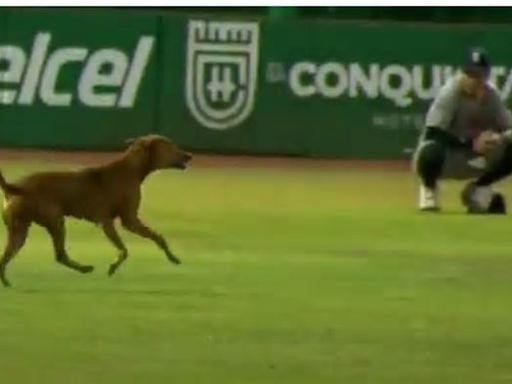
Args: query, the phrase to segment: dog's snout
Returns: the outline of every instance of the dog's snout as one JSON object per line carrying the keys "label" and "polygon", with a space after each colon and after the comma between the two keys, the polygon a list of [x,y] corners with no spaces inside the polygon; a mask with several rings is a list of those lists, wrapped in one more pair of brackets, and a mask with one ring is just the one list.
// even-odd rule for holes
{"label": "dog's snout", "polygon": [[176,154],[170,165],[172,168],[185,169],[188,163],[192,158],[192,155],[187,152],[181,151],[177,153]]}
{"label": "dog's snout", "polygon": [[183,164],[187,164],[191,159],[192,157],[190,153],[184,151],[180,153],[178,159],[179,159],[178,161]]}

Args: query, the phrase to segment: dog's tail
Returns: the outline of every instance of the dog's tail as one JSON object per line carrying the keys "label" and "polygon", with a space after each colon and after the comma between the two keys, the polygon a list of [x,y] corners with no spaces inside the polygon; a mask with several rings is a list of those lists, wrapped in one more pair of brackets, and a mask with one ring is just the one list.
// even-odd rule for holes
{"label": "dog's tail", "polygon": [[13,195],[22,194],[23,190],[19,187],[9,183],[6,181],[3,175],[0,170],[0,187],[6,195]]}

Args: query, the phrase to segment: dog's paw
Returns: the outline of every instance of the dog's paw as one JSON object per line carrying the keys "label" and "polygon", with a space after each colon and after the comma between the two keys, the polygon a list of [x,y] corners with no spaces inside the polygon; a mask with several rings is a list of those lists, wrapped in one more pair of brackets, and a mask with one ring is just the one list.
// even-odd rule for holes
{"label": "dog's paw", "polygon": [[112,277],[114,275],[118,268],[118,265],[114,264],[112,264],[109,268],[107,273],[109,277]]}
{"label": "dog's paw", "polygon": [[89,266],[85,266],[81,267],[80,272],[85,274],[90,273],[94,271],[94,266],[87,265]]}
{"label": "dog's paw", "polygon": [[180,265],[182,263],[180,259],[179,259],[173,255],[168,255],[168,260],[177,265]]}

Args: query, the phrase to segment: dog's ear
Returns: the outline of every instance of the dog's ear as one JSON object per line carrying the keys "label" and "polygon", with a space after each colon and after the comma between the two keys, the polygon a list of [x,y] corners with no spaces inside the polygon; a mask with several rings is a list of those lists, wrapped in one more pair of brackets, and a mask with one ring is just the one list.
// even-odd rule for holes
{"label": "dog's ear", "polygon": [[153,139],[152,141],[148,136],[140,136],[142,137],[137,137],[129,138],[124,141],[124,143],[128,145],[137,144],[147,145],[152,144]]}
{"label": "dog's ear", "polygon": [[137,137],[132,137],[134,138],[129,138],[124,141],[125,148],[128,149],[134,147],[140,147],[142,143],[143,145],[143,141],[141,138]]}

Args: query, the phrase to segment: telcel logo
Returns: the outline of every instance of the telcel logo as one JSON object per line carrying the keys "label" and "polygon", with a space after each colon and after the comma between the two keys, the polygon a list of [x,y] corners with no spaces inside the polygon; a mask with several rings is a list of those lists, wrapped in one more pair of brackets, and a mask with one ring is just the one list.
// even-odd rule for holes
{"label": "telcel logo", "polygon": [[[104,108],[113,107],[128,108],[133,107],[137,94],[154,42],[154,36],[141,36],[138,41],[132,57],[117,48],[105,48],[92,51],[85,47],[76,46],[60,48],[49,52],[49,48],[52,35],[47,32],[40,32],[35,36],[31,52],[28,56],[22,47],[15,45],[0,45],[0,104],[9,105],[15,104],[22,105],[32,105],[37,98],[47,106],[58,107],[65,107],[70,106],[76,97],[84,106]],[[74,89],[57,89],[60,75],[64,67],[73,63],[81,63],[82,66]]]}

